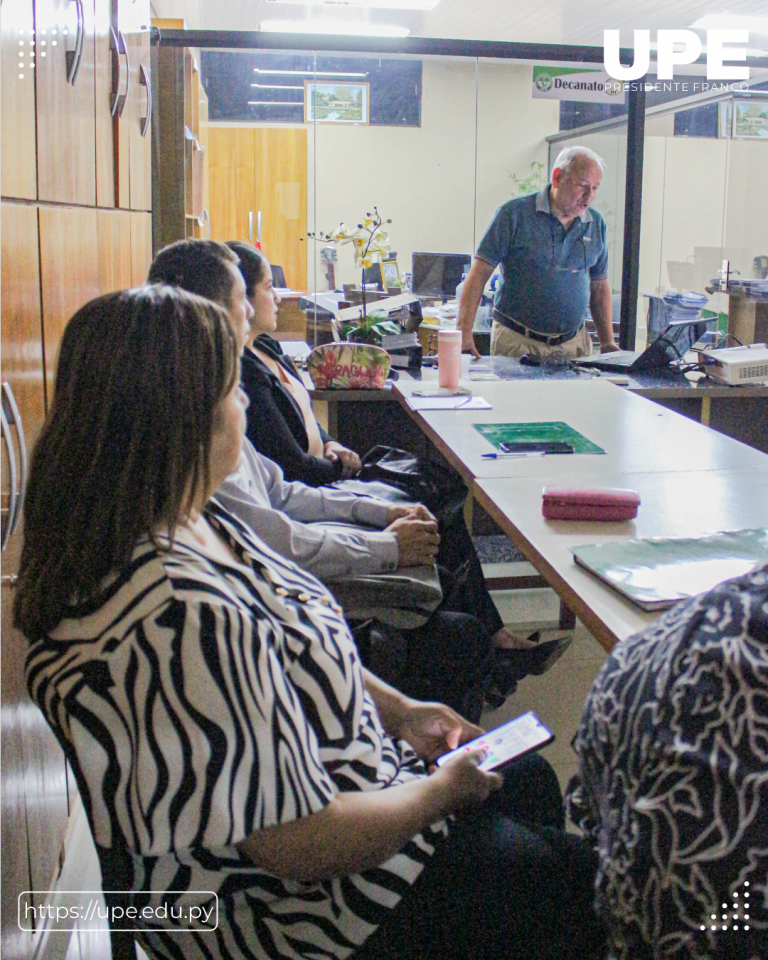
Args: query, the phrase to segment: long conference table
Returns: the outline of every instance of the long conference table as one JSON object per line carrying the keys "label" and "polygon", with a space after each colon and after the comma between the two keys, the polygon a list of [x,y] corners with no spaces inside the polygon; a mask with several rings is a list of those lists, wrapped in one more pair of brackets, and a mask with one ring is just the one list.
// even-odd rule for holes
{"label": "long conference table", "polygon": [[[645,612],[574,562],[570,548],[581,544],[650,537],[696,537],[727,530],[768,527],[768,455],[603,380],[572,381],[466,382],[474,394],[485,397],[492,410],[411,410],[406,399],[423,384],[398,381],[394,391],[408,414],[467,483],[474,497],[606,650],[644,627],[659,614]],[[478,423],[525,423],[562,420],[605,450],[605,454],[584,454],[491,460],[481,456],[495,450],[473,426]],[[622,523],[546,521],[541,514],[542,488],[548,484],[628,488],[637,490],[642,500],[636,519]]]}

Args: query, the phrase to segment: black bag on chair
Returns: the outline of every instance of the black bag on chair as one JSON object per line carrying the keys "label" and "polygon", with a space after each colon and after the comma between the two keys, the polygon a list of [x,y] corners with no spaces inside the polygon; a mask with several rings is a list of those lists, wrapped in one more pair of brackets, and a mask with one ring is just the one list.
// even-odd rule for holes
{"label": "black bag on chair", "polygon": [[370,496],[394,502],[408,502],[423,503],[440,521],[449,522],[462,511],[467,494],[467,487],[456,473],[448,467],[435,461],[424,459],[409,452],[378,444],[362,457],[362,467],[355,478],[335,482],[331,486],[365,496]]}

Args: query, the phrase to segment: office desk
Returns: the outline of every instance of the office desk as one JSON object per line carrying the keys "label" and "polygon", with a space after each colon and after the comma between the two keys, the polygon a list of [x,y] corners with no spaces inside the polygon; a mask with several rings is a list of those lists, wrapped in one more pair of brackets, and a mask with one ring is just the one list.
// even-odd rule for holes
{"label": "office desk", "polygon": [[[758,449],[768,453],[768,385],[753,385],[730,387],[707,380],[690,382],[681,375],[663,371],[659,373],[631,375],[629,385],[624,390],[646,398]],[[363,450],[361,444],[383,432],[392,437],[407,419],[395,406],[397,396],[388,386],[384,391],[324,391],[315,393],[314,398],[327,404],[329,432],[341,442],[355,449]],[[588,382],[594,378],[591,373],[570,369],[524,366],[511,357],[483,357],[483,363],[504,380],[515,382]],[[433,367],[415,375],[417,379],[434,379],[437,375]],[[415,378],[410,372],[400,372],[399,384],[406,384]],[[480,381],[470,383],[474,392],[480,392],[489,382]],[[378,441],[401,447],[404,443],[389,440]],[[604,380],[608,375],[604,374],[599,379]]]}
{"label": "office desk", "polygon": [[[492,405],[492,410],[454,411],[411,411],[404,400],[420,385],[399,380],[393,388],[410,416],[469,485],[476,478],[529,477],[547,475],[554,481],[569,482],[575,473],[590,479],[585,482],[602,486],[605,473],[693,471],[724,469],[763,470],[768,462],[767,455],[601,379],[480,381],[473,384],[473,393],[484,396]],[[495,449],[474,427],[475,423],[535,422],[564,421],[605,450],[605,455],[579,454],[531,458],[488,460],[480,456]]]}
{"label": "office desk", "polygon": [[606,472],[600,475],[576,473],[567,478],[575,485],[593,484],[638,490],[642,500],[636,520],[620,523],[605,523],[544,520],[541,511],[543,485],[563,480],[561,476],[547,475],[501,479],[478,479],[473,486],[476,499],[607,651],[618,641],[629,637],[660,615],[656,612],[645,612],[575,563],[569,548],[582,544],[647,537],[690,537],[707,535],[718,531],[768,527],[768,457],[762,454],[763,468],[748,470],[730,469],[664,472]]}

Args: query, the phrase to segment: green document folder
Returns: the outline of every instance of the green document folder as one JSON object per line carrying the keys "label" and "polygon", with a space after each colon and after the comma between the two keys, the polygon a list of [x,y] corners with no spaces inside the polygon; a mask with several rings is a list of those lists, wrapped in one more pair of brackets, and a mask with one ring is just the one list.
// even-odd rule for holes
{"label": "green document folder", "polygon": [[668,539],[660,538],[616,541],[571,548],[577,562],[645,610],[665,609],[680,601],[710,590],[723,581],[745,574],[758,566],[768,563],[768,528],[719,533],[699,538],[683,539]]}
{"label": "green document folder", "polygon": [[501,443],[560,441],[570,444],[574,449],[574,454],[604,454],[605,451],[564,422],[556,421],[553,422],[515,423],[485,424],[479,423],[472,425],[498,450]]}

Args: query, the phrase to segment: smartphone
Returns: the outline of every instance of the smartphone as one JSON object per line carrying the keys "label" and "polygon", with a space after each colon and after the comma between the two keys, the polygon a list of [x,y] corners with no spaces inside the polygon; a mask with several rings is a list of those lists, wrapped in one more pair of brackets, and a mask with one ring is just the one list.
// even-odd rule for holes
{"label": "smartphone", "polygon": [[533,712],[528,712],[438,758],[435,763],[440,766],[465,753],[484,747],[487,751],[487,758],[478,766],[483,770],[491,770],[503,765],[529,752],[547,745],[555,739],[554,735],[539,719]]}
{"label": "smartphone", "polygon": [[529,442],[500,442],[499,449],[505,453],[542,452],[546,454],[574,454],[574,447],[567,443],[560,441],[533,441]]}

